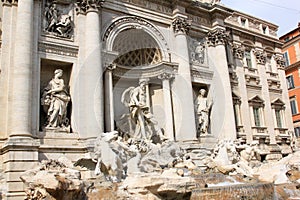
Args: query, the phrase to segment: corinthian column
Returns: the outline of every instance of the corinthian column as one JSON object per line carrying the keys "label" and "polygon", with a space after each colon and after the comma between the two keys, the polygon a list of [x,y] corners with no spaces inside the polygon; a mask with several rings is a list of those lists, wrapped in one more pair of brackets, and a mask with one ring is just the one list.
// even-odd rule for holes
{"label": "corinthian column", "polygon": [[224,29],[218,28],[208,33],[207,38],[208,46],[208,53],[209,59],[211,66],[214,70],[214,76],[212,85],[210,89],[210,93],[212,94],[213,104],[211,115],[211,131],[214,136],[219,138],[226,139],[236,139],[236,128],[235,124],[233,104],[232,97],[232,93],[230,81],[229,74],[227,59],[225,46],[227,38],[227,36]]}
{"label": "corinthian column", "polygon": [[113,90],[113,73],[112,75],[113,70],[117,67],[114,65],[111,65],[107,66],[105,74],[105,112],[106,110],[105,116],[106,130],[109,131],[114,131],[114,109]]}
{"label": "corinthian column", "polygon": [[169,139],[173,141],[174,140],[173,123],[172,107],[172,103],[170,89],[170,79],[172,78],[172,74],[164,73],[158,76],[158,78],[162,80],[163,92],[164,100],[164,104],[165,120],[165,136]]}
{"label": "corinthian column", "polygon": [[97,137],[100,133],[104,131],[104,110],[103,87],[103,72],[101,54],[101,40],[100,35],[101,31],[100,14],[101,6],[104,1],[100,0],[83,0],[77,2],[77,11],[86,14],[85,35],[85,55],[85,59],[83,65],[79,71],[80,75],[80,91],[79,104],[80,108],[78,108],[79,112],[79,117],[76,123],[78,130],[80,134],[83,138],[93,138]]}
{"label": "corinthian column", "polygon": [[32,115],[31,117],[32,87],[32,62],[33,30],[33,0],[23,0],[18,3],[16,26],[15,41],[14,63],[13,67],[12,80],[12,96],[11,109],[12,109],[10,121],[10,136],[31,136],[31,123]]}
{"label": "corinthian column", "polygon": [[190,22],[185,19],[186,18],[178,17],[173,20],[173,28],[175,35],[175,53],[174,57],[175,61],[179,64],[178,74],[175,78],[173,85],[173,103],[174,109],[175,131],[176,140],[183,141],[196,140],[196,136],[195,115],[194,110],[193,91],[191,81],[191,76],[189,60],[188,48],[186,35],[189,30],[190,26]]}

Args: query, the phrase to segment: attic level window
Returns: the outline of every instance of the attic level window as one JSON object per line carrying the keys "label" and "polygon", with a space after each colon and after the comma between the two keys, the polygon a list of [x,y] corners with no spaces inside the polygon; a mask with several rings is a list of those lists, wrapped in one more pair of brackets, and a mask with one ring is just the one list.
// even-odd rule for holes
{"label": "attic level window", "polygon": [[267,31],[267,27],[266,26],[262,26],[263,35],[264,34],[268,33],[265,31]]}
{"label": "attic level window", "polygon": [[287,37],[283,39],[285,40],[283,41],[287,42],[291,39],[288,37]]}
{"label": "attic level window", "polygon": [[244,60],[247,66],[247,67],[252,68],[251,52],[250,50],[246,50],[244,53]]}
{"label": "attic level window", "polygon": [[243,19],[242,17],[241,21],[241,25],[244,27],[246,27],[246,19]]}

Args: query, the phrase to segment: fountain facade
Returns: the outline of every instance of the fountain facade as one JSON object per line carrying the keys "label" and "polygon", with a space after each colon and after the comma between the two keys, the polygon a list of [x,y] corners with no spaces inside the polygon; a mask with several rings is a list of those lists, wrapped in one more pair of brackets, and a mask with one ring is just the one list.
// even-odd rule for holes
{"label": "fountain facade", "polygon": [[[213,172],[221,172],[225,174],[241,174],[251,178],[257,175],[255,168],[261,166],[261,162],[276,161],[290,154],[295,149],[289,100],[285,80],[283,57],[280,50],[281,43],[276,36],[277,26],[273,24],[228,8],[219,1],[192,1],[116,0],[53,0],[3,0],[1,10],[2,27],[0,59],[0,114],[0,159],[4,185],[1,192],[6,199],[24,199],[23,180],[30,189],[29,179],[19,179],[22,173],[40,166],[42,160],[57,160],[63,156],[72,163],[71,168],[77,167],[82,177],[78,179],[90,180],[99,177],[117,184],[131,177],[134,183],[136,174],[164,173],[169,181],[179,181],[180,185],[164,184],[158,179],[153,186],[145,185],[149,194],[161,197],[180,189],[181,198],[192,195],[192,186],[186,194],[184,190],[191,175]],[[169,179],[168,174],[177,174],[178,180]],[[257,27],[268,27],[266,32]],[[145,174],[145,180],[150,178]]]}

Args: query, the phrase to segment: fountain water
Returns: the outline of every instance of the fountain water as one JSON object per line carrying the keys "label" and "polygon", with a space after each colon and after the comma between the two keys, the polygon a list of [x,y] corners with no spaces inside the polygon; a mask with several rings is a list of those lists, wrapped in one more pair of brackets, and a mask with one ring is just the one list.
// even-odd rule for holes
{"label": "fountain water", "polygon": [[226,200],[273,200],[275,196],[274,193],[274,187],[273,183],[263,183],[253,179],[245,181],[238,177],[227,176],[222,174],[208,174],[196,177],[195,180],[201,184],[197,184],[205,187],[200,187],[192,190],[191,200],[215,200],[219,199]]}

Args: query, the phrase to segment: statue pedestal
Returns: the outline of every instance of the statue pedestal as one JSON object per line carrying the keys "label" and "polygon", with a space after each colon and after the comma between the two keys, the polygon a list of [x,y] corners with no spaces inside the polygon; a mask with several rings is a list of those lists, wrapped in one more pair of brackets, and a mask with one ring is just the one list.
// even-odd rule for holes
{"label": "statue pedestal", "polygon": [[79,134],[77,133],[58,132],[57,130],[46,130],[46,131],[38,133],[38,137],[40,141],[40,145],[39,150],[40,156],[39,160],[41,161],[42,160],[51,158],[52,159],[56,159],[62,156],[64,156],[73,162],[77,160],[77,159],[81,157],[85,157],[84,153],[87,153],[87,148],[84,141],[80,140]]}

